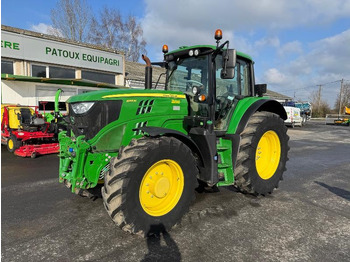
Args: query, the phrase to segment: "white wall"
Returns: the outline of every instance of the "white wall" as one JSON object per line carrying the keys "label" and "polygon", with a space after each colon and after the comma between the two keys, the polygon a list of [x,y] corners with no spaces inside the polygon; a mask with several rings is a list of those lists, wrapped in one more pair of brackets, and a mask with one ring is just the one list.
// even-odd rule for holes
{"label": "white wall", "polygon": [[61,95],[60,100],[61,102],[65,102],[71,95],[75,95],[79,93],[79,90],[92,90],[90,91],[98,90],[102,90],[102,88],[87,87],[73,86],[52,84],[38,83],[18,81],[1,80],[1,104],[16,104],[33,106],[38,105],[38,101],[54,101],[54,96],[59,87],[64,91]]}

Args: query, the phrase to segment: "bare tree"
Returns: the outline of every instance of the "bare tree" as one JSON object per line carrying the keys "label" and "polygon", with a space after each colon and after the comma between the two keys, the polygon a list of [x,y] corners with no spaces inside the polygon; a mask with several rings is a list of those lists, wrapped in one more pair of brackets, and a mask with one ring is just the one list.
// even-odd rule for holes
{"label": "bare tree", "polygon": [[123,41],[121,37],[123,30],[123,24],[121,15],[119,11],[115,9],[111,9],[104,7],[100,13],[100,19],[93,17],[88,37],[89,42],[111,48],[121,49],[121,45]]}
{"label": "bare tree", "polygon": [[146,53],[145,46],[146,46],[146,42],[143,37],[143,31],[141,25],[137,22],[136,17],[129,15],[125,22],[118,10],[105,7],[100,13],[99,19],[92,19],[92,22],[89,34],[89,40],[91,43],[98,44],[102,45],[106,47],[116,49],[124,52],[126,60],[133,61],[135,62],[139,60],[141,53]]}
{"label": "bare tree", "polygon": [[91,9],[90,8],[85,0],[58,0],[56,7],[51,10],[51,15],[52,25],[54,29],[52,29],[48,32],[54,35],[67,38],[76,41],[85,42],[87,38],[88,27],[91,21],[92,17]]}
{"label": "bare tree", "polygon": [[326,101],[322,99],[321,87],[320,85],[319,90],[316,91],[316,90],[311,93],[311,97],[312,113],[313,117],[324,117],[331,112],[331,111],[330,107]]}
{"label": "bare tree", "polygon": [[344,111],[345,106],[349,107],[350,105],[350,84],[342,84],[341,89],[337,97],[336,101],[334,105],[335,111],[338,112],[343,113]]}
{"label": "bare tree", "polygon": [[130,15],[129,16],[127,20],[124,25],[123,35],[124,45],[123,49],[125,52],[125,56],[126,56],[128,60],[133,61],[135,62],[139,60],[141,52],[142,53],[146,53],[145,47],[146,43],[146,42],[143,38],[143,31],[141,25],[137,23],[136,18]]}

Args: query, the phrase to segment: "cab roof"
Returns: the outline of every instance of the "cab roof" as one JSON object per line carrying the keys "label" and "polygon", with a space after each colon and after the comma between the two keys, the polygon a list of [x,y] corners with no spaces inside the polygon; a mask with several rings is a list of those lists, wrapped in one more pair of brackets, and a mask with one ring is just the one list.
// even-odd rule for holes
{"label": "cab roof", "polygon": [[[172,54],[183,51],[194,49],[206,50],[210,49],[215,50],[217,49],[217,47],[213,45],[196,45],[192,46],[182,46],[175,50],[171,51],[170,51],[165,55]],[[253,59],[249,55],[242,52],[237,51],[237,56],[238,56],[242,57],[251,61],[253,61]]]}

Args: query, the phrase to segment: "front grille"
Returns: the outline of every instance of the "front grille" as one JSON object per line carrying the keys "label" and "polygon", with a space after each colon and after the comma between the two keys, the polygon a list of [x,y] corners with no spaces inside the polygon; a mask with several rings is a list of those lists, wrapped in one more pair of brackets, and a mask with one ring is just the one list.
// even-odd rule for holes
{"label": "front grille", "polygon": [[100,130],[108,124],[118,119],[121,111],[122,100],[114,100],[112,101],[98,101],[91,107],[89,111],[83,114],[75,114],[72,108],[71,104],[69,104],[69,129],[67,133],[70,134],[70,129],[76,137],[81,135],[85,135],[86,140],[93,138]]}

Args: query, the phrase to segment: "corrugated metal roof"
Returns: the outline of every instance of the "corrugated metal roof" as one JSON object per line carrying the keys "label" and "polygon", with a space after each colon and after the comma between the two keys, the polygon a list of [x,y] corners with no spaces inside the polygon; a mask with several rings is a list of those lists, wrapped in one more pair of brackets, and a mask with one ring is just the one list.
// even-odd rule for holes
{"label": "corrugated metal roof", "polygon": [[263,96],[267,96],[276,100],[292,100],[292,97],[287,96],[271,90],[267,90],[267,93]]}
{"label": "corrugated metal roof", "polygon": [[[145,79],[145,68],[146,64],[143,64],[135,62],[126,61],[125,64],[125,72],[126,76],[125,77],[128,81],[128,79],[133,80],[144,81]],[[152,66],[152,82],[157,82],[159,77],[161,74],[166,72],[166,70],[165,69],[158,66]],[[165,75],[161,77],[160,82],[160,83],[164,84],[165,82]]]}

